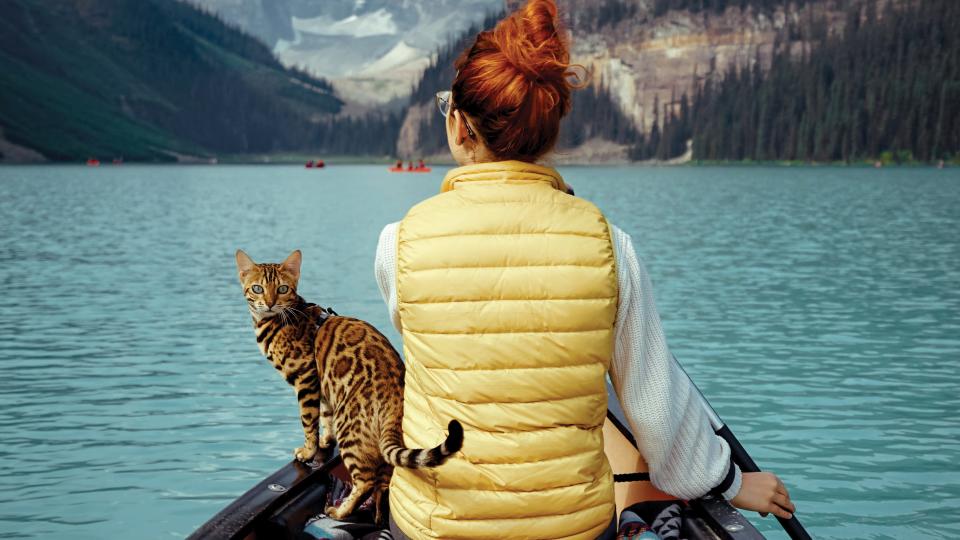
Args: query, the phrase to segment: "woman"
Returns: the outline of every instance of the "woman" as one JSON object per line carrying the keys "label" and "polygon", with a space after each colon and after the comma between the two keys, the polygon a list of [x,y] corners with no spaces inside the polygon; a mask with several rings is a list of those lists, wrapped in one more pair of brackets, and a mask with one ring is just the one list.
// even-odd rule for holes
{"label": "woman", "polygon": [[570,59],[552,0],[531,0],[490,31],[483,31],[455,63],[458,70],[451,91],[437,93],[452,156],[462,166],[447,173],[440,194],[414,206],[401,222],[388,225],[381,234],[376,263],[377,278],[393,322],[402,334],[407,368],[403,428],[408,446],[436,446],[449,420],[456,417],[466,429],[463,450],[437,470],[396,470],[389,490],[394,532],[412,538],[611,538],[615,523],[611,471],[603,450],[602,426],[606,409],[605,375],[609,374],[657,488],[687,500],[712,492],[723,495],[738,507],[786,517],[795,509],[782,483],[771,473],[742,474],[732,462],[727,444],[715,436],[687,378],[672,364],[655,307],[650,280],[635,254],[629,236],[607,222],[595,205],[567,194],[568,188],[556,170],[534,164],[556,144],[561,118],[571,110]]}

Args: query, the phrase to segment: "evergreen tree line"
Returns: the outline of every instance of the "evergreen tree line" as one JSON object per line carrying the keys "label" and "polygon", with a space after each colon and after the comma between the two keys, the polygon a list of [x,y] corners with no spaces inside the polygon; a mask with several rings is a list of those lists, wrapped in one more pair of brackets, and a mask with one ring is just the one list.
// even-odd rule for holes
{"label": "evergreen tree line", "polygon": [[373,156],[389,157],[395,155],[397,139],[404,117],[401,112],[382,113],[378,112],[371,112],[359,117],[336,117],[326,119],[318,125],[316,135],[312,140],[319,152],[330,155]]}
{"label": "evergreen tree line", "polygon": [[852,161],[883,158],[899,161],[948,159],[960,155],[960,35],[955,31],[960,23],[960,3],[955,0],[928,0],[896,6],[889,2],[880,14],[875,0],[869,0],[849,9],[843,33],[831,36],[824,30],[804,33],[820,36],[799,56],[790,55],[788,40],[778,40],[769,69],[762,70],[758,59],[751,68],[732,68],[718,80],[707,78],[688,105],[686,98],[657,109],[654,127],[634,148],[633,157],[666,159],[681,154],[691,138],[694,160],[761,160]]}
{"label": "evergreen tree line", "polygon": [[606,87],[591,85],[573,92],[572,110],[561,122],[560,136],[557,145],[561,149],[574,148],[592,139],[602,139],[623,144],[629,144],[638,140],[640,133],[634,126],[632,120],[625,116],[620,107],[615,103]]}
{"label": "evergreen tree line", "polygon": [[[664,160],[679,156],[686,152],[690,133],[689,121],[690,113],[690,108],[687,96],[685,93],[678,101],[673,95],[670,102],[662,107],[659,98],[655,97],[654,110],[654,120],[649,133],[639,135],[628,154],[631,159],[638,160],[644,160],[657,159]],[[661,130],[661,109],[664,126]]]}

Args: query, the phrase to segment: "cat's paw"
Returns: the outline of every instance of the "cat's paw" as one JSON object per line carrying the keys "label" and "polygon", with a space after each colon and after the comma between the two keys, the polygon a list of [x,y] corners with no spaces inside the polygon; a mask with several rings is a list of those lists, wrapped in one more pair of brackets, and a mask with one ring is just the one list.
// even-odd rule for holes
{"label": "cat's paw", "polygon": [[316,455],[318,450],[316,447],[299,447],[294,450],[294,455],[296,460],[306,463],[308,463],[312,461]]}
{"label": "cat's paw", "polygon": [[323,449],[329,449],[335,446],[336,442],[335,438],[331,435],[332,436],[321,436],[319,442],[319,447]]}

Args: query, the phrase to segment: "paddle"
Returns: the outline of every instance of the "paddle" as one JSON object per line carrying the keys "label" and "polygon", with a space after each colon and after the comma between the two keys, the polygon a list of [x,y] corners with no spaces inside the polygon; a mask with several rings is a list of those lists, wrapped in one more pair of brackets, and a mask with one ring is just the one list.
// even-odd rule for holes
{"label": "paddle", "polygon": [[[730,447],[732,459],[740,468],[742,472],[760,472],[760,469],[736,437],[715,411],[701,391],[687,373],[676,357],[672,356],[675,363],[687,377],[693,387],[697,390],[715,433],[726,441]],[[789,520],[778,517],[776,518],[792,540],[811,540],[810,536],[794,514]]]}

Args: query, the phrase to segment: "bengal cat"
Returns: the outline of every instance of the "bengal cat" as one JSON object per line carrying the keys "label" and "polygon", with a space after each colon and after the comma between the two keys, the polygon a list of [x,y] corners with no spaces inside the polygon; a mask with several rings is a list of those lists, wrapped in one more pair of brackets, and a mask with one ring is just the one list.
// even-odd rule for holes
{"label": "bengal cat", "polygon": [[[235,254],[239,277],[252,316],[257,342],[261,352],[296,390],[305,443],[294,451],[295,459],[310,462],[321,448],[328,448],[338,441],[342,460],[350,475],[353,490],[339,507],[329,507],[324,511],[333,518],[341,519],[349,515],[368,493],[372,495],[378,525],[386,521],[382,511],[383,493],[396,466],[411,468],[439,466],[462,447],[463,429],[457,420],[450,420],[446,441],[431,450],[405,448],[402,437],[404,366],[388,339],[368,323],[354,318],[339,316],[305,300],[296,293],[301,264],[301,251],[295,251],[281,264],[257,264],[241,249]],[[324,430],[320,436],[318,419]]]}

